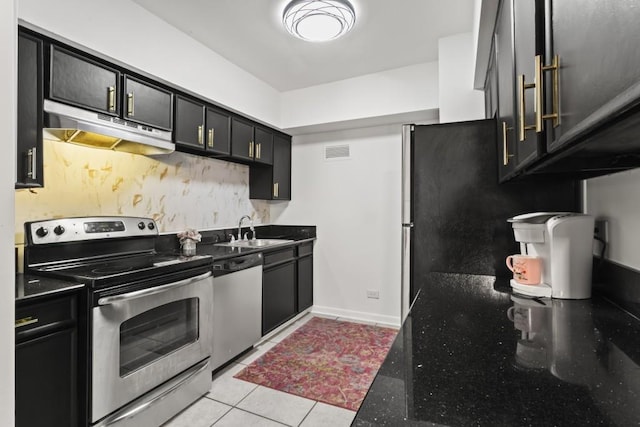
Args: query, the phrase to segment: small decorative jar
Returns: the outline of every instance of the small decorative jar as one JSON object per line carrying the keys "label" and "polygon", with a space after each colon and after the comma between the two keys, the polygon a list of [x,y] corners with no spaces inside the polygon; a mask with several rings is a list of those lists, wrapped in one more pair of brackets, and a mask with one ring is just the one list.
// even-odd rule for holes
{"label": "small decorative jar", "polygon": [[192,256],[196,255],[196,243],[201,241],[201,235],[195,230],[190,228],[186,230],[177,234],[181,247],[182,255],[187,256]]}

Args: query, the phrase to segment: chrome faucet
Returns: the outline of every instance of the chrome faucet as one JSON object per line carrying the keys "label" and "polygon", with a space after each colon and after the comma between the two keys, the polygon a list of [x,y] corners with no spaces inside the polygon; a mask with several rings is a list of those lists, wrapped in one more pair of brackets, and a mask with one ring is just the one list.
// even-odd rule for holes
{"label": "chrome faucet", "polygon": [[[255,232],[253,224],[253,221],[250,216],[246,215],[245,215],[241,217],[239,221],[238,228],[237,240],[241,240],[242,238],[241,232],[242,224],[242,223],[244,219],[248,219],[250,222],[250,230],[252,233],[252,239],[255,239]],[[247,233],[245,233],[243,240],[247,240]]]}

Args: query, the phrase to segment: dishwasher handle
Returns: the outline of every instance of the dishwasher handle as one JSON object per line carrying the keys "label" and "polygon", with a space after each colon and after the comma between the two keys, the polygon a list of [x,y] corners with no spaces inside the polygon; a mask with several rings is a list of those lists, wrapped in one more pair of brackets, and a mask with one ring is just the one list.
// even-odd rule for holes
{"label": "dishwasher handle", "polygon": [[263,265],[263,258],[262,253],[247,254],[249,255],[238,256],[213,262],[213,273],[214,277],[219,277],[228,274],[254,267]]}

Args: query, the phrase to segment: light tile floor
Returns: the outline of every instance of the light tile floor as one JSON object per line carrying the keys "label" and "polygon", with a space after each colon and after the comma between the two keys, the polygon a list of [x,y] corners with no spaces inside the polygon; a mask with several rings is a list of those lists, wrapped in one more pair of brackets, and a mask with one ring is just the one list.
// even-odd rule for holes
{"label": "light tile floor", "polygon": [[313,317],[329,317],[312,314],[307,314],[276,334],[268,337],[255,348],[215,376],[209,393],[167,422],[163,427],[258,426],[262,427],[281,426],[309,427],[324,426],[338,427],[350,426],[356,412],[249,383],[232,377],[238,372],[251,363]]}

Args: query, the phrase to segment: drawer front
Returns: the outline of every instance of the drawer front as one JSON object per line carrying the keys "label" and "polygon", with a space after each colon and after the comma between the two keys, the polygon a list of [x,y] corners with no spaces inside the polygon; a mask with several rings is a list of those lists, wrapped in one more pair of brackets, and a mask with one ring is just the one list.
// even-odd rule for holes
{"label": "drawer front", "polygon": [[309,255],[313,253],[313,242],[307,242],[309,243],[304,243],[298,246],[298,257],[302,256]]}
{"label": "drawer front", "polygon": [[74,321],[76,318],[76,300],[75,296],[66,296],[68,297],[54,299],[16,307],[15,322],[16,338],[28,331],[36,333],[36,329],[41,329],[48,330],[48,327],[52,327],[62,322]]}
{"label": "drawer front", "polygon": [[293,259],[295,258],[295,247],[291,247],[289,248],[273,252],[269,252],[264,254],[264,266],[267,267],[271,264],[273,264]]}

